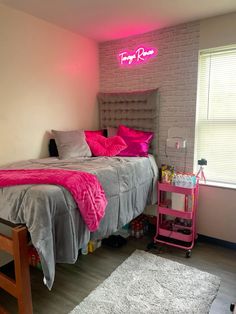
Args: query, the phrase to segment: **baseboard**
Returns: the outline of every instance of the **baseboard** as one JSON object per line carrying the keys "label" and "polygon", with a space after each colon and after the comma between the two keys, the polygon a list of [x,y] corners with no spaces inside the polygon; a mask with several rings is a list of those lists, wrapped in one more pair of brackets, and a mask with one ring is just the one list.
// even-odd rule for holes
{"label": "baseboard", "polygon": [[198,238],[197,240],[201,242],[206,242],[214,244],[231,249],[236,250],[236,243],[231,242],[215,238],[207,236],[200,234],[198,234]]}

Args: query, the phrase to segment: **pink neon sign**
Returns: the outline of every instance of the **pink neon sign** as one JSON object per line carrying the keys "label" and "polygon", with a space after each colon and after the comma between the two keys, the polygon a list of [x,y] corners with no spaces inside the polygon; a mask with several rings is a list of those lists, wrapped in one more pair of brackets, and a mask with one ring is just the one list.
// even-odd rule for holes
{"label": "pink neon sign", "polygon": [[121,66],[130,65],[141,64],[146,62],[151,58],[152,58],[158,55],[158,50],[155,48],[146,48],[143,46],[142,46],[133,51],[123,51],[118,54],[118,56],[119,62]]}

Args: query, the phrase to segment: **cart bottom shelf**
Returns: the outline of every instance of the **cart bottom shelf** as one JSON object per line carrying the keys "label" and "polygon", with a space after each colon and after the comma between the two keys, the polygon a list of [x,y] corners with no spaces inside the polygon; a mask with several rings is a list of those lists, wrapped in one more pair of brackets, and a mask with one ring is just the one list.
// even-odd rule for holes
{"label": "cart bottom shelf", "polygon": [[187,250],[191,250],[192,249],[194,245],[194,241],[188,242],[183,241],[167,237],[159,235],[156,237],[154,237],[154,242],[157,243],[161,243],[176,247]]}
{"label": "cart bottom shelf", "polygon": [[184,242],[191,242],[193,241],[193,237],[192,230],[188,229],[181,227],[183,228],[174,228],[177,230],[171,230],[161,227],[159,227],[158,230],[158,235],[166,237],[170,239],[173,239],[178,240]]}

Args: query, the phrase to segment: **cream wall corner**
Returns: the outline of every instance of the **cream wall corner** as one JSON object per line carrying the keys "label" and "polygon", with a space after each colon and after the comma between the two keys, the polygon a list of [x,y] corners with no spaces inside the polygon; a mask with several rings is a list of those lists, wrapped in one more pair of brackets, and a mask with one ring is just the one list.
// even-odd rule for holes
{"label": "cream wall corner", "polygon": [[234,13],[228,14],[212,18],[206,19],[200,21],[200,35],[199,48],[204,49],[213,48],[227,45],[236,44],[236,12]]}
{"label": "cream wall corner", "polygon": [[48,139],[46,131],[53,129],[96,128],[98,122],[96,100],[99,82],[98,57],[98,48],[96,42],[70,32],[22,12],[11,9],[5,6],[0,6],[0,111],[0,166],[9,162],[23,159],[43,157],[48,156]]}

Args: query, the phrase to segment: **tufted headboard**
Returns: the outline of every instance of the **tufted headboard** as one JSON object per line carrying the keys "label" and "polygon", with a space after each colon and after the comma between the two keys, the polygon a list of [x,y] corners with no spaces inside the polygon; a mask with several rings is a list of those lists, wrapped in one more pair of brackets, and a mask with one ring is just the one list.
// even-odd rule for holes
{"label": "tufted headboard", "polygon": [[158,141],[159,119],[159,104],[160,100],[159,93],[157,89],[153,90],[148,90],[140,92],[122,93],[102,93],[98,94],[100,128],[113,127],[118,127],[121,123],[129,127],[146,131],[150,131],[154,132],[154,138],[152,144],[150,148],[150,152],[156,157],[158,150]]}

